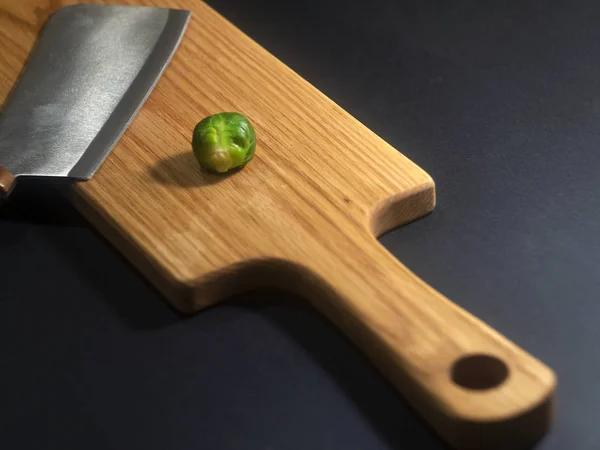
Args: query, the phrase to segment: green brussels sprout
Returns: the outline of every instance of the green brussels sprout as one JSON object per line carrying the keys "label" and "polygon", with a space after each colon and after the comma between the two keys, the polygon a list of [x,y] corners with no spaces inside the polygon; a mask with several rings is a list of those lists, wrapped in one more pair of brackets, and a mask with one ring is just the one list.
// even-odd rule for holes
{"label": "green brussels sprout", "polygon": [[234,169],[244,167],[254,156],[256,144],[256,138],[254,129],[248,119],[239,113],[231,112],[223,112],[205,118],[198,123],[193,131],[192,146],[194,154],[201,167],[207,170],[219,173],[224,173]]}

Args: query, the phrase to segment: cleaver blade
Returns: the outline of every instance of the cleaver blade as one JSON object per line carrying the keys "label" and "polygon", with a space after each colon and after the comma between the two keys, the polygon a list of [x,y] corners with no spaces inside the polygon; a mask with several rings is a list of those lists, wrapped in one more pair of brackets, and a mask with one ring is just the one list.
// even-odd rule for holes
{"label": "cleaver blade", "polygon": [[19,177],[55,177],[82,180],[90,179],[108,155],[149,95],[174,54],[182,38],[192,13],[186,10],[151,7],[95,5],[84,4],[64,7],[53,14],[46,23],[24,69],[0,115],[0,198],[7,198]]}

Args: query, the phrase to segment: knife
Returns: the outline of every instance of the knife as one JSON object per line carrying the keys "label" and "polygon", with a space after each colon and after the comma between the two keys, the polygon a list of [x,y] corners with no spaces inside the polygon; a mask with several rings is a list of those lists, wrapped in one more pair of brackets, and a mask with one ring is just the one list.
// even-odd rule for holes
{"label": "knife", "polygon": [[5,200],[21,177],[47,177],[86,180],[90,179],[111,151],[153,89],[178,47],[191,15],[191,11],[153,7],[91,5],[69,5],[55,12],[47,22],[19,80],[6,104],[0,119],[0,200]]}

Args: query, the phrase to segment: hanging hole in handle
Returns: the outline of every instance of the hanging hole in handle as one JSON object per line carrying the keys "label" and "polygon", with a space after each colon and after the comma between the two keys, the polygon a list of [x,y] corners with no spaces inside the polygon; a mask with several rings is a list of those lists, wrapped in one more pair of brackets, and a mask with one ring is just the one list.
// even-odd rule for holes
{"label": "hanging hole in handle", "polygon": [[507,379],[509,372],[507,365],[497,357],[483,354],[476,354],[462,357],[453,364],[451,371],[452,380],[458,385],[464,388],[472,390],[485,390],[494,388],[499,386]]}

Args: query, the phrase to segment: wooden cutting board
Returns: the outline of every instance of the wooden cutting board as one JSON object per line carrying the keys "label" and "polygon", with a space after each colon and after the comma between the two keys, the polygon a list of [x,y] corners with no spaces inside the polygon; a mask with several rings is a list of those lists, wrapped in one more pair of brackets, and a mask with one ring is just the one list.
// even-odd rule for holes
{"label": "wooden cutting board", "polygon": [[[428,214],[435,206],[435,185],[430,176],[202,2],[198,0],[166,0],[158,2],[138,0],[130,3],[187,9],[194,13],[179,50],[140,112],[92,181],[74,186],[73,203],[178,309],[191,314],[235,293],[257,287],[273,286],[299,292],[347,334],[446,442],[455,448],[515,449],[528,446],[544,435],[551,423],[556,378],[549,368],[421,281],[377,242],[378,234]],[[205,116],[223,111],[236,111],[248,116],[257,131],[257,155],[245,169],[229,176],[210,175],[200,171],[189,146],[193,127]],[[22,1],[0,0],[0,101],[5,98],[17,78],[41,26],[51,13],[72,1]]]}

